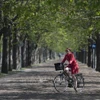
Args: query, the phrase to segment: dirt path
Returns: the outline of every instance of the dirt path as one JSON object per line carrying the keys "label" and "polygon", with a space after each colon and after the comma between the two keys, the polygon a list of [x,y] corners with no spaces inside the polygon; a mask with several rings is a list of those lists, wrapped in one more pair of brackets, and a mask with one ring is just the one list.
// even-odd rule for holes
{"label": "dirt path", "polygon": [[0,78],[0,100],[100,100],[100,73],[95,71],[92,69],[87,67],[85,64],[79,63],[81,70],[85,78],[85,88],[83,92],[82,93],[78,93],[76,94],[74,90],[72,92],[58,93],[55,90],[53,86],[53,82],[52,81],[54,78],[59,72],[56,72],[53,64],[56,62],[58,62],[58,60],[56,61],[48,61],[47,63],[41,64],[37,66],[33,66],[33,68],[26,69],[23,71],[16,74],[9,75],[5,77]]}

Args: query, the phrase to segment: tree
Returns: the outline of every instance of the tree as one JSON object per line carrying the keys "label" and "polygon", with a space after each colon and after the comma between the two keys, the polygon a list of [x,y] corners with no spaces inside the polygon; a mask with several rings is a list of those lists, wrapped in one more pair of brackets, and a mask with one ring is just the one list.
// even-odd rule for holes
{"label": "tree", "polygon": [[[36,49],[37,48],[41,48],[42,47],[47,49],[47,47],[50,51],[63,52],[67,46],[68,47],[72,48],[72,50],[77,50],[77,51],[85,48],[87,51],[88,45],[88,40],[90,36],[94,33],[98,31],[98,34],[100,30],[99,15],[100,17],[99,5],[100,1],[96,0],[94,1],[88,0],[41,0],[43,1],[39,0],[24,1],[22,0],[18,1],[14,0],[11,0],[7,1],[2,1],[1,3],[2,5],[0,11],[0,15],[2,15],[2,19],[6,18],[7,19],[6,26],[4,21],[3,19],[3,24],[0,24],[1,26],[1,30],[4,28],[4,27],[8,28],[10,34],[8,39],[10,44],[11,41],[11,45],[9,45],[9,54],[10,56],[10,50],[13,50],[13,65],[15,70],[17,67],[17,61],[19,58],[18,59],[17,55],[19,56],[18,52],[20,51],[21,59],[22,63],[21,66],[27,65],[27,66],[31,64],[31,60],[32,56],[31,53],[33,52],[31,51]],[[3,33],[2,31],[0,32],[0,36],[4,34]],[[10,65],[10,58],[11,58],[9,55],[9,63]],[[96,37],[95,33],[93,37]],[[10,70],[12,69],[9,65]],[[23,44],[22,46],[19,44]],[[8,49],[7,45],[6,49]],[[23,62],[27,62],[26,64]],[[10,26],[10,28],[7,27]],[[4,32],[7,33],[7,32],[8,31]],[[36,45],[36,48],[34,46]],[[3,52],[7,52],[7,50],[6,51]],[[33,46],[34,48],[31,47]]]}

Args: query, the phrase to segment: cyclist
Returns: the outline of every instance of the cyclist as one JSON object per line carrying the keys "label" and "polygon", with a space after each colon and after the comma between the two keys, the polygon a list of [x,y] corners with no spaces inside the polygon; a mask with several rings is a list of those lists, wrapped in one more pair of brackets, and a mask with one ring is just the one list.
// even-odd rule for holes
{"label": "cyclist", "polygon": [[68,48],[64,51],[66,51],[66,53],[62,61],[60,62],[63,63],[67,60],[69,63],[64,69],[64,70],[68,75],[69,73],[67,71],[68,68],[72,69],[69,71],[71,71],[71,75],[74,80],[75,84],[74,85],[76,89],[77,85],[77,81],[75,75],[75,74],[79,73],[79,67],[77,62],[75,58],[73,52],[72,54],[71,49]]}

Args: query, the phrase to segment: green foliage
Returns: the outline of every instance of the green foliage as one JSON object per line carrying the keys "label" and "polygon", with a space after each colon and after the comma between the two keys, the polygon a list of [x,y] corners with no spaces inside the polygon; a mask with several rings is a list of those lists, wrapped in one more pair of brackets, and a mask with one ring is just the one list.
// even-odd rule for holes
{"label": "green foliage", "polygon": [[[35,43],[39,46],[42,46],[47,47],[58,52],[62,52],[64,51],[66,47],[70,47],[70,48],[78,50],[79,49],[87,46],[87,42],[88,38],[93,32],[94,30],[98,31],[96,30],[100,31],[100,8],[99,10],[100,1],[98,0],[54,0],[17,0],[19,1],[13,0],[6,0],[8,1],[3,1],[2,9],[1,9],[3,13],[2,13],[5,18],[5,16],[11,21],[16,15],[17,17],[17,19],[13,22],[11,23],[15,24],[19,34],[23,36],[27,34],[29,40],[34,42]],[[14,29],[14,27],[12,24],[12,29]]]}

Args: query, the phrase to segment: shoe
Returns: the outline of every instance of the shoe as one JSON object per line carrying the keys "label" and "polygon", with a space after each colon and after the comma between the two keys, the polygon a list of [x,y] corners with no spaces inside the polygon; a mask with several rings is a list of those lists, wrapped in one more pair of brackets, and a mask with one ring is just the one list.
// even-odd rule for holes
{"label": "shoe", "polygon": [[81,85],[77,84],[77,88],[81,87],[79,86]]}
{"label": "shoe", "polygon": [[72,87],[72,84],[68,84],[68,87]]}

